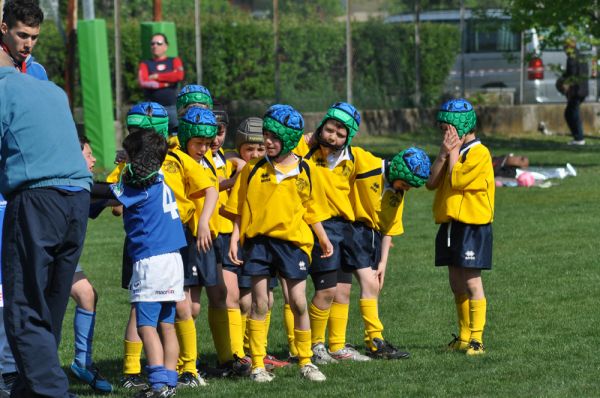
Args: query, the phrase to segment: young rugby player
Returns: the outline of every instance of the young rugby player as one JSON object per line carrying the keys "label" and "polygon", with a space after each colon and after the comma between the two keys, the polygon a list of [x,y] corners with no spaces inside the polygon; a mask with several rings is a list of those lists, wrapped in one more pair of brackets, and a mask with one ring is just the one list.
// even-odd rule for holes
{"label": "young rugby player", "polygon": [[436,189],[433,210],[435,222],[440,225],[436,238],[435,266],[448,266],[450,286],[454,296],[458,319],[459,334],[449,343],[449,350],[466,351],[466,355],[479,355],[485,353],[482,337],[486,319],[486,308],[487,304],[480,271],[492,268],[492,223],[494,215],[494,200],[495,188],[493,168],[490,152],[475,136],[476,115],[472,105],[464,99],[453,99],[443,104],[436,117],[443,135],[443,139],[438,156],[432,165],[432,172],[427,184],[427,189]]}

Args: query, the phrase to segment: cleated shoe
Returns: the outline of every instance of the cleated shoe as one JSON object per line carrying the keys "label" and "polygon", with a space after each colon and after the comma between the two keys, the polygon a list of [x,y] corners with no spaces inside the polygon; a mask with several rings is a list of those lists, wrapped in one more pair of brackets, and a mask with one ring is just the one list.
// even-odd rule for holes
{"label": "cleated shoe", "polygon": [[177,387],[180,388],[196,388],[206,386],[208,385],[204,379],[200,376],[189,372],[185,372],[178,376],[178,380]]}
{"label": "cleated shoe", "polygon": [[113,390],[112,384],[100,374],[98,368],[93,364],[88,367],[80,367],[74,362],[70,366],[71,371],[76,378],[90,385],[90,386],[94,391],[102,393],[111,393]]}
{"label": "cleated shoe", "polygon": [[449,344],[448,342],[447,349],[449,351],[465,351],[468,349],[469,345],[466,341],[460,340],[458,336],[452,333],[453,339]]}
{"label": "cleated shoe", "polygon": [[317,366],[311,363],[309,363],[305,365],[300,369],[300,373],[302,377],[310,381],[315,381],[319,382],[324,381],[326,380],[326,376],[319,370]]}
{"label": "cleated shoe", "polygon": [[317,343],[312,346],[313,355],[312,362],[318,365],[322,365],[336,363],[338,361],[331,356],[326,348],[323,343]]}
{"label": "cleated shoe", "polygon": [[141,374],[126,374],[121,377],[120,382],[121,387],[128,390],[145,390],[149,388],[149,384],[144,380]]}
{"label": "cleated shoe", "polygon": [[169,398],[174,396],[176,392],[175,388],[171,387],[165,385],[159,389],[155,390],[150,387],[146,389],[139,392],[135,396],[135,398]]}
{"label": "cleated shoe", "polygon": [[264,363],[266,368],[271,367],[271,369],[278,368],[287,367],[291,366],[291,363],[286,361],[277,359],[275,356],[267,354],[264,359]]}
{"label": "cleated shoe", "polygon": [[250,357],[245,356],[241,358],[234,354],[234,359],[231,364],[231,369],[233,370],[234,374],[240,376],[245,377],[250,376],[252,369],[252,363]]}
{"label": "cleated shoe", "polygon": [[261,383],[271,382],[275,377],[275,375],[269,372],[264,368],[256,368],[252,370],[250,377],[253,381]]}
{"label": "cleated shoe", "polygon": [[378,338],[374,338],[372,342],[376,349],[374,350],[367,349],[366,355],[374,359],[403,359],[411,357],[408,352],[400,351],[392,345],[386,341]]}
{"label": "cleated shoe", "polygon": [[354,346],[350,345],[351,344],[346,344],[344,348],[341,349],[334,352],[329,352],[332,358],[338,361],[370,361],[371,359],[370,357],[362,354],[357,351]]}
{"label": "cleated shoe", "polygon": [[478,341],[472,339],[469,343],[468,348],[466,351],[466,355],[469,356],[474,356],[481,355],[485,354],[485,349],[482,343]]}

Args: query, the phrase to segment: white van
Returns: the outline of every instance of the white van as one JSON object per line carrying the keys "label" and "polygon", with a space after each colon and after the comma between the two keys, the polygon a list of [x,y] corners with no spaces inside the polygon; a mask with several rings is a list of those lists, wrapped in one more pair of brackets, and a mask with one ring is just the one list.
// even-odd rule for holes
{"label": "white van", "polygon": [[[500,10],[485,10],[485,18],[481,18],[481,12],[477,13],[470,10],[465,10],[465,53],[458,55],[445,85],[447,94],[457,96],[461,94],[461,84],[464,64],[464,92],[469,93],[491,89],[504,89],[514,94],[514,102],[519,104],[521,81],[523,75],[523,103],[545,103],[566,102],[566,98],[557,91],[555,84],[561,73],[558,69],[566,66],[566,55],[561,47],[546,47],[534,29],[524,32],[525,49],[522,63],[521,42],[521,33],[510,30],[510,18]],[[456,10],[428,11],[420,14],[421,22],[447,23],[458,26],[460,22],[460,11]],[[591,77],[592,68],[590,64],[589,94],[585,101],[598,101],[597,80]],[[414,23],[414,13],[387,17],[386,23]],[[589,54],[592,48],[582,48],[582,53]]]}

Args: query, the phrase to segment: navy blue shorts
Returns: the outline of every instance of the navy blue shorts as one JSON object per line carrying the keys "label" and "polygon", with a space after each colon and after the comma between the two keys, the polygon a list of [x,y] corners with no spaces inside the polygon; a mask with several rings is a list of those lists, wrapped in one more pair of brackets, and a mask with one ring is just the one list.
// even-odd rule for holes
{"label": "navy blue shorts", "polygon": [[352,242],[352,235],[351,222],[339,217],[324,220],[322,224],[332,245],[334,250],[332,256],[325,258],[321,258],[322,252],[320,245],[316,236],[314,246],[312,252],[312,262],[309,271],[311,275],[324,272],[337,270],[342,268],[342,264],[348,263],[350,253],[347,244]]}
{"label": "navy blue shorts", "polygon": [[[224,254],[227,259],[223,259],[223,270],[226,271],[231,272],[236,274],[238,279],[238,287],[241,289],[251,289],[252,277],[243,274],[243,267],[234,265],[230,260],[228,256],[228,252],[231,238],[231,234],[221,235],[220,233],[219,238],[224,235],[224,239],[220,241],[221,249],[217,249],[217,253],[224,247],[226,247],[226,251],[224,251]],[[277,278],[271,278],[269,283],[269,287],[272,291],[278,284]],[[243,259],[243,251],[238,241],[238,258]],[[215,249],[219,246],[215,244]]]}
{"label": "navy blue shorts", "polygon": [[436,237],[435,246],[435,266],[454,266],[466,268],[483,269],[492,269],[492,247],[493,239],[491,223],[483,225],[474,225],[453,221],[454,222],[441,224]]}
{"label": "navy blue shorts", "polygon": [[259,236],[246,240],[244,247],[244,259],[243,274],[249,276],[271,276],[273,279],[278,273],[283,277],[287,279],[300,280],[306,280],[308,274],[309,262],[309,258],[307,254],[291,242],[264,236]]}
{"label": "navy blue shorts", "polygon": [[159,322],[175,324],[176,304],[175,302],[136,302],[133,303],[136,310],[136,325],[138,328],[144,326],[151,326],[156,328]]}
{"label": "navy blue shorts", "polygon": [[350,233],[349,238],[345,245],[345,250],[348,252],[345,256],[346,262],[342,264],[342,269],[347,272],[369,267],[375,269],[377,269],[381,256],[381,233],[360,222],[354,222],[349,225]]}
{"label": "navy blue shorts", "polygon": [[184,287],[196,286],[213,287],[219,284],[219,277],[214,243],[206,254],[197,248],[196,240],[189,228],[185,228],[185,232],[187,244],[184,248],[180,249],[180,253],[182,257],[184,266]]}

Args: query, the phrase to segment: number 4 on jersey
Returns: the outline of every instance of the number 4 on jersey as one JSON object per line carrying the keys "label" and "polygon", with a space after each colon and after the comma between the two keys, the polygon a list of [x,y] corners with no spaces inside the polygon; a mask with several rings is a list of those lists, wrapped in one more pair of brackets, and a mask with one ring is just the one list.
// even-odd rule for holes
{"label": "number 4 on jersey", "polygon": [[179,217],[177,209],[177,204],[173,196],[173,192],[167,185],[163,183],[163,209],[164,213],[170,213],[173,220],[174,219],[178,219]]}

